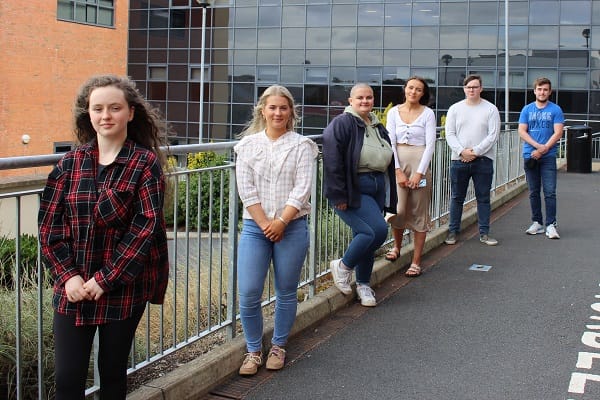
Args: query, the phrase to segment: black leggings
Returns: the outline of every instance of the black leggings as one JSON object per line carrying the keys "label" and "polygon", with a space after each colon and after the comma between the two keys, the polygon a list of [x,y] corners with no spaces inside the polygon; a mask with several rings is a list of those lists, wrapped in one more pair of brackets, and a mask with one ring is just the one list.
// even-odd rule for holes
{"label": "black leggings", "polygon": [[90,355],[95,333],[98,328],[99,340],[98,365],[100,380],[100,399],[114,400],[125,399],[127,390],[127,367],[130,350],[137,326],[145,309],[145,305],[140,305],[135,308],[131,317],[125,320],[115,321],[100,325],[75,326],[75,316],[68,316],[54,312],[53,326],[55,346],[55,375],[56,391],[55,400],[77,400],[85,398],[85,390],[89,367]]}

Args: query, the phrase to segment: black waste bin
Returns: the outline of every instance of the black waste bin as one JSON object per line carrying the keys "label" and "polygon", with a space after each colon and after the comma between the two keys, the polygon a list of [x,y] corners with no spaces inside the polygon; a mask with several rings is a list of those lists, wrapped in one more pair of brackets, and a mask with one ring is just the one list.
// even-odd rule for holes
{"label": "black waste bin", "polygon": [[591,173],[592,169],[592,139],[591,128],[585,125],[580,125],[576,126],[571,126],[567,128],[567,172]]}

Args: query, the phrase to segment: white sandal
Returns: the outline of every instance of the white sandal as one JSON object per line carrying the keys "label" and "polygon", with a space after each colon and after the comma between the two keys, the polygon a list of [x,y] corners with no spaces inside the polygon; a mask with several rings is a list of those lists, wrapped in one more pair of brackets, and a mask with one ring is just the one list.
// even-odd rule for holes
{"label": "white sandal", "polygon": [[422,271],[420,266],[416,264],[412,263],[405,273],[405,276],[410,277],[417,277],[421,275]]}

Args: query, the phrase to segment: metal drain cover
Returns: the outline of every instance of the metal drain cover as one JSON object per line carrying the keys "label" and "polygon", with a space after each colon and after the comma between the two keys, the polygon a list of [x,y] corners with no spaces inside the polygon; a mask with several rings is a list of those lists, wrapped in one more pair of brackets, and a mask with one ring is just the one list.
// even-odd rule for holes
{"label": "metal drain cover", "polygon": [[469,270],[474,271],[488,272],[492,267],[493,266],[478,264],[473,264],[469,269]]}

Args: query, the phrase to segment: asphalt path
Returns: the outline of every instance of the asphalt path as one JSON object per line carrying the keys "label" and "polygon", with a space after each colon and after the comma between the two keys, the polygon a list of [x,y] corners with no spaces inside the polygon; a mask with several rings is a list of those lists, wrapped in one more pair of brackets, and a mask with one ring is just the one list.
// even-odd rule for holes
{"label": "asphalt path", "polygon": [[[600,173],[579,174],[560,171],[558,179],[558,216],[560,240],[549,240],[543,235],[528,236],[523,232],[530,225],[529,202],[526,192],[493,213],[491,235],[499,240],[499,246],[491,247],[479,243],[474,226],[461,233],[455,246],[442,246],[426,255],[424,264],[427,268],[422,276],[403,284],[400,277],[375,290],[389,293],[374,309],[366,309],[357,304],[347,308],[361,310],[357,317],[335,317],[322,323],[315,331],[342,321],[340,329],[288,363],[283,370],[274,373],[242,398],[249,399],[444,399],[453,400],[484,399],[488,400],[523,399],[600,399]],[[487,271],[470,269],[474,264],[492,267]]]}

